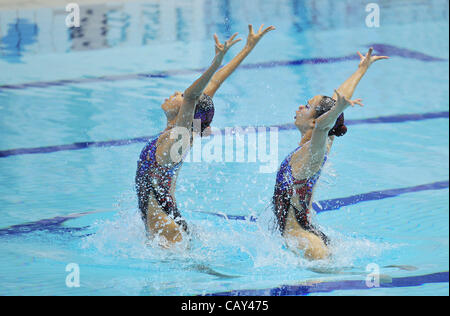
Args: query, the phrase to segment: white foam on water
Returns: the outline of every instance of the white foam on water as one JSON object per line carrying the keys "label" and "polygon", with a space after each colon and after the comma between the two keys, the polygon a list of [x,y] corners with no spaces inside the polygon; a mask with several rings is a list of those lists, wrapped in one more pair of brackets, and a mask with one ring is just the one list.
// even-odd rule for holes
{"label": "white foam on water", "polygon": [[382,255],[383,251],[392,249],[393,245],[373,241],[356,236],[349,236],[326,227],[320,227],[331,240],[330,250],[332,255],[326,260],[310,261],[291,251],[286,247],[283,239],[277,231],[273,229],[273,217],[269,207],[260,215],[258,222],[227,220],[220,218],[186,219],[192,233],[190,238],[184,238],[185,242],[168,249],[161,248],[159,239],[150,240],[147,236],[139,211],[135,208],[124,208],[117,213],[112,220],[98,220],[93,226],[97,233],[83,239],[82,245],[84,249],[92,250],[102,257],[99,261],[114,263],[119,259],[132,260],[123,263],[144,267],[157,264],[163,265],[169,262],[181,264],[182,269],[192,264],[200,264],[221,269],[231,274],[238,272],[248,274],[256,270],[273,269],[281,270],[298,269],[313,269],[317,268],[336,269],[357,267],[362,262],[374,260]]}

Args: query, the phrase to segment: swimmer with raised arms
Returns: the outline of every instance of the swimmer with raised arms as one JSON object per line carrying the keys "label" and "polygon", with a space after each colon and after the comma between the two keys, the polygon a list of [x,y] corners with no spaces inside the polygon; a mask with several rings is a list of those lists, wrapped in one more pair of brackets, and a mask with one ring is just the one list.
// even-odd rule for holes
{"label": "swimmer with raised arms", "polygon": [[363,106],[362,99],[350,100],[358,84],[371,65],[376,61],[389,58],[385,56],[372,56],[373,50],[372,47],[365,56],[358,52],[360,59],[359,68],[335,92],[332,98],[326,96],[318,95],[307,101],[306,105],[301,105],[296,112],[295,124],[302,136],[299,146],[283,161],[277,175],[273,199],[273,209],[279,230],[285,239],[289,248],[295,251],[303,252],[308,259],[326,259],[329,255],[329,238],[315,226],[311,223],[310,212],[312,205],[314,188],[320,176],[321,170],[326,161],[335,136],[343,136],[347,131],[343,113],[348,107],[358,105]]}
{"label": "swimmer with raised arms", "polygon": [[169,247],[183,240],[183,232],[188,232],[188,226],[177,207],[175,198],[176,182],[181,165],[187,152],[180,153],[181,155],[171,155],[172,147],[179,140],[170,136],[174,128],[183,128],[187,130],[191,139],[189,149],[194,139],[193,126],[194,119],[201,119],[201,135],[209,135],[210,127],[214,114],[213,97],[222,84],[234,71],[248,55],[264,35],[276,28],[272,26],[264,29],[262,25],[257,33],[253,32],[253,27],[249,24],[249,33],[246,44],[239,54],[226,65],[219,70],[221,64],[225,55],[232,46],[242,39],[236,39],[237,33],[232,36],[224,44],[220,43],[215,34],[215,58],[210,66],[201,77],[183,92],[176,92],[161,105],[167,119],[167,125],[164,131],[147,143],[140,155],[135,180],[140,212],[150,239],[156,236],[160,237],[160,246]]}

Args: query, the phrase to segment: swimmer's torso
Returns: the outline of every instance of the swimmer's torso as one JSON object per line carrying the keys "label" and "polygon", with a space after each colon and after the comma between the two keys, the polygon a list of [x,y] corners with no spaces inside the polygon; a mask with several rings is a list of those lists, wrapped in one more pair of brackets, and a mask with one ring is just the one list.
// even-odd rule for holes
{"label": "swimmer's torso", "polygon": [[328,239],[310,223],[310,211],[312,207],[313,195],[316,184],[320,176],[322,167],[327,159],[326,154],[321,164],[319,170],[311,176],[301,180],[296,179],[293,174],[293,169],[291,164],[292,156],[299,152],[302,147],[298,147],[283,161],[277,174],[273,203],[277,223],[281,233],[299,231],[304,231],[312,233],[320,237],[325,243]]}
{"label": "swimmer's torso", "polygon": [[182,162],[181,161],[168,167],[160,165],[157,160],[156,153],[158,141],[160,135],[149,141],[140,154],[136,175],[136,190],[138,195],[139,207],[143,219],[147,224],[147,217],[155,215],[162,211],[172,219],[185,230],[187,230],[187,226],[180,213],[177,207],[175,195],[176,182]]}

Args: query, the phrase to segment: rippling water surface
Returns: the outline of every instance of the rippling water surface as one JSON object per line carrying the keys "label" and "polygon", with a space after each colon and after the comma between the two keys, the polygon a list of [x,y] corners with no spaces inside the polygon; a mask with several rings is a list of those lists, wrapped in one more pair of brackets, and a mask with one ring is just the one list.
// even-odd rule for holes
{"label": "rippling water surface", "polygon": [[[381,267],[382,283],[392,286],[368,290],[347,287],[322,294],[313,285],[309,289],[312,295],[448,295],[449,178],[448,89],[448,1],[381,1],[381,28],[366,28],[365,1],[227,1],[187,0],[183,1],[145,1],[81,6],[81,16],[85,19],[80,29],[66,29],[64,8],[9,10],[0,13],[0,294],[50,294],[191,295],[267,289],[316,282],[329,286],[367,278],[366,265],[374,263]],[[339,209],[318,209],[315,220],[332,239],[332,259],[313,263],[287,251],[278,235],[272,232],[270,204],[276,174],[259,172],[262,163],[184,163],[177,186],[177,201],[193,232],[190,242],[168,252],[146,239],[133,188],[136,161],[145,139],[165,128],[165,117],[159,105],[176,90],[185,89],[213,59],[212,33],[223,39],[237,31],[245,40],[248,23],[274,25],[278,30],[267,35],[215,97],[216,111],[214,126],[218,129],[240,126],[276,126],[292,122],[296,107],[315,94],[331,94],[354,70],[358,62],[349,58],[373,45],[377,52],[391,55],[391,59],[372,67],[354,95],[364,99],[365,108],[348,110],[345,119],[353,121],[346,136],[336,141],[314,196],[318,202],[337,199],[349,202]],[[300,135],[290,127],[278,134],[278,164],[296,146]],[[81,288],[66,288],[66,265],[77,262],[81,273]],[[229,61],[244,44],[239,42],[227,55]],[[380,116],[387,118],[379,122],[361,120]],[[407,287],[397,287],[396,278],[403,278]],[[443,272],[434,284],[428,276]],[[227,220],[220,214],[237,215]],[[414,284],[417,276],[424,284]]]}

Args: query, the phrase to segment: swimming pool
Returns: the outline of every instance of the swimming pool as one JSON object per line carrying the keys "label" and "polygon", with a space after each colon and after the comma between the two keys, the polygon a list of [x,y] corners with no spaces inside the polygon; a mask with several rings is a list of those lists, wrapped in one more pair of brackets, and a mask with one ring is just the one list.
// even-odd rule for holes
{"label": "swimming pool", "polygon": [[[369,29],[365,24],[367,0],[256,1],[173,0],[81,5],[81,16],[89,17],[80,31],[66,29],[64,8],[36,8],[0,11],[0,295],[427,295],[448,295],[449,245],[449,180],[448,1],[380,1],[381,27]],[[364,99],[366,107],[348,111],[349,135],[337,140],[316,191],[317,221],[333,241],[333,258],[328,262],[309,262],[287,251],[278,237],[267,230],[276,172],[260,173],[261,163],[221,162],[184,163],[178,183],[177,200],[194,233],[190,251],[164,251],[146,243],[133,186],[137,158],[146,140],[166,126],[160,103],[175,91],[186,88],[213,57],[212,33],[216,32],[222,39],[237,31],[245,39],[248,23],[274,25],[278,30],[268,35],[217,93],[214,126],[222,133],[226,127],[253,126],[278,128],[278,163],[293,149],[300,135],[291,126],[296,106],[315,94],[329,94],[356,68],[355,52],[373,46],[377,53],[391,55],[391,60],[372,68],[354,95]],[[72,262],[80,266],[80,287],[68,287],[66,266]],[[365,284],[370,263],[380,267],[380,287],[370,288]],[[239,43],[225,58],[231,58],[241,49]]]}

